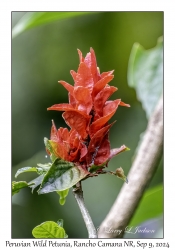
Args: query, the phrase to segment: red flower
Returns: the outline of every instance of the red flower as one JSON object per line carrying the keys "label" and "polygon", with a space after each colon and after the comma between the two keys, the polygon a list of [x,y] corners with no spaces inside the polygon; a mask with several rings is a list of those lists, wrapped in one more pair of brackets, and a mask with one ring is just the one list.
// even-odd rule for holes
{"label": "red flower", "polygon": [[70,72],[75,82],[73,86],[64,81],[58,81],[68,90],[69,96],[69,104],[56,104],[47,109],[50,110],[64,111],[63,116],[64,120],[71,129],[69,132],[67,128],[61,128],[57,130],[53,122],[51,133],[51,142],[54,147],[55,153],[56,156],[68,161],[79,163],[87,169],[93,165],[102,166],[106,164],[112,157],[121,152],[127,150],[126,146],[120,147],[122,148],[110,150],[109,134],[109,130],[113,124],[107,124],[116,111],[119,105],[122,106],[130,107],[130,105],[123,102],[119,99],[112,101],[108,101],[109,97],[118,89],[113,86],[109,86],[108,84],[113,78],[113,71],[105,72],[101,74],[97,65],[94,50],[91,48],[89,52],[84,59],[81,52],[82,51],[78,50],[80,61],[79,67],[77,72],[71,70]]}
{"label": "red flower", "polygon": [[84,145],[80,139],[80,137],[76,130],[72,129],[69,132],[67,128],[62,128],[62,127],[57,130],[55,125],[53,121],[52,122],[52,123],[50,143],[54,151],[54,155],[64,160],[71,162],[79,162],[83,156],[87,154],[87,147]]}

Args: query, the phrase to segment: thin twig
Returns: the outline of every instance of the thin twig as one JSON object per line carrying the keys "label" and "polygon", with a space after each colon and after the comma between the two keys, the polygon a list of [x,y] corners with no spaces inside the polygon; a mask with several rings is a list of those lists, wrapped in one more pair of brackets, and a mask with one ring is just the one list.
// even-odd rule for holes
{"label": "thin twig", "polygon": [[83,193],[81,185],[81,182],[77,183],[75,188],[73,190],[74,195],[77,202],[82,215],[84,221],[88,232],[89,238],[98,238],[97,233],[97,231],[90,216],[88,211],[86,207],[84,202]]}
{"label": "thin twig", "polygon": [[[157,168],[159,163],[162,156],[163,148],[163,97],[161,97],[149,121],[148,126],[136,157],[133,163],[130,171],[128,176],[129,184],[124,184],[116,200],[104,221],[102,223],[99,229],[98,234],[98,238],[122,238],[126,228],[134,213],[137,207],[146,187],[150,181],[154,174]],[[110,228],[110,231],[105,229]]]}

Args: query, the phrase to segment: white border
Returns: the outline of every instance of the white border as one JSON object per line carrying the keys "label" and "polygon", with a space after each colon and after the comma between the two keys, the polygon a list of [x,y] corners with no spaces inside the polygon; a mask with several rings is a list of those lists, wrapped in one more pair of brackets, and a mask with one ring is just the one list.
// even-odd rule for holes
{"label": "white border", "polygon": [[[5,246],[5,240],[10,240],[15,243],[15,240],[11,240],[11,191],[10,187],[11,175],[11,161],[10,157],[11,143],[11,62],[11,11],[67,11],[152,11],[164,11],[164,33],[165,39],[164,72],[165,76],[164,87],[164,102],[164,129],[165,127],[164,138],[165,143],[164,150],[165,158],[164,162],[165,172],[164,178],[165,192],[165,215],[164,219],[165,225],[164,236],[164,240],[139,240],[142,242],[170,242],[170,249],[175,249],[174,231],[175,215],[174,189],[175,171],[175,141],[174,131],[175,127],[174,103],[175,97],[175,57],[174,53],[175,49],[175,30],[174,26],[175,22],[174,17],[174,1],[154,1],[150,0],[144,1],[133,1],[129,0],[117,1],[110,0],[106,1],[96,1],[92,0],[84,1],[67,1],[49,0],[51,1],[41,0],[33,0],[29,1],[21,0],[7,0],[1,2],[0,29],[1,33],[0,46],[1,50],[0,61],[1,82],[0,99],[1,114],[0,131],[1,137],[0,149],[1,155],[0,159],[1,177],[1,205],[0,220],[1,224],[0,229],[0,245],[3,250]],[[117,240],[117,242],[123,242],[123,240]],[[23,242],[27,242],[30,240],[23,240]]]}

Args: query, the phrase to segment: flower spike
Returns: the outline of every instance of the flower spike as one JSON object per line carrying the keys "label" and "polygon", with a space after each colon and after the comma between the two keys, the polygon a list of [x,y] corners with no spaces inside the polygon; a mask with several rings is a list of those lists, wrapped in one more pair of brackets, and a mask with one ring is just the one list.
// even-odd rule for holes
{"label": "flower spike", "polygon": [[[102,171],[112,157],[129,149],[124,145],[119,148],[114,149],[110,149],[109,131],[114,122],[111,124],[108,123],[111,118],[115,113],[119,106],[131,107],[123,102],[119,99],[113,100],[109,100],[109,98],[118,88],[109,85],[110,81],[114,78],[113,71],[105,72],[101,73],[98,67],[94,50],[90,47],[90,51],[84,58],[81,51],[78,48],[78,52],[80,63],[77,72],[71,70],[70,72],[74,81],[74,86],[62,80],[58,82],[68,91],[69,103],[56,104],[48,108],[48,110],[64,111],[63,115],[62,115],[66,123],[70,127],[70,131],[66,128],[61,128],[57,129],[53,121],[52,122],[51,134],[49,142],[50,147],[52,150],[51,155],[54,151],[55,156],[67,161],[72,162],[81,168],[92,173],[95,172],[94,176],[99,173],[106,173]],[[49,153],[49,148],[46,149]]]}

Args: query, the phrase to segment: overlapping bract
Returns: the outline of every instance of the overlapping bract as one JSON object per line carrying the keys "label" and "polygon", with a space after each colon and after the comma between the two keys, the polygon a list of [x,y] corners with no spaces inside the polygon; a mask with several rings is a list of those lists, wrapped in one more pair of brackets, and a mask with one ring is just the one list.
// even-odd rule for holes
{"label": "overlapping bract", "polygon": [[47,109],[50,110],[64,111],[63,117],[68,126],[71,128],[70,131],[66,128],[61,128],[57,130],[54,121],[52,125],[50,142],[54,150],[54,154],[58,157],[67,161],[74,162],[88,170],[92,165],[101,166],[103,167],[111,158],[121,152],[127,150],[126,146],[112,150],[110,149],[109,134],[109,130],[113,124],[107,124],[116,111],[119,105],[129,107],[130,105],[126,104],[119,99],[115,100],[108,100],[111,95],[118,89],[113,86],[109,86],[108,84],[113,78],[113,71],[105,72],[101,74],[97,65],[94,50],[91,48],[89,52],[84,59],[80,50],[78,50],[80,62],[77,72],[71,70],[70,72],[74,81],[74,86],[64,81],[58,81],[68,90],[69,99],[69,103],[63,104],[56,104]]}

